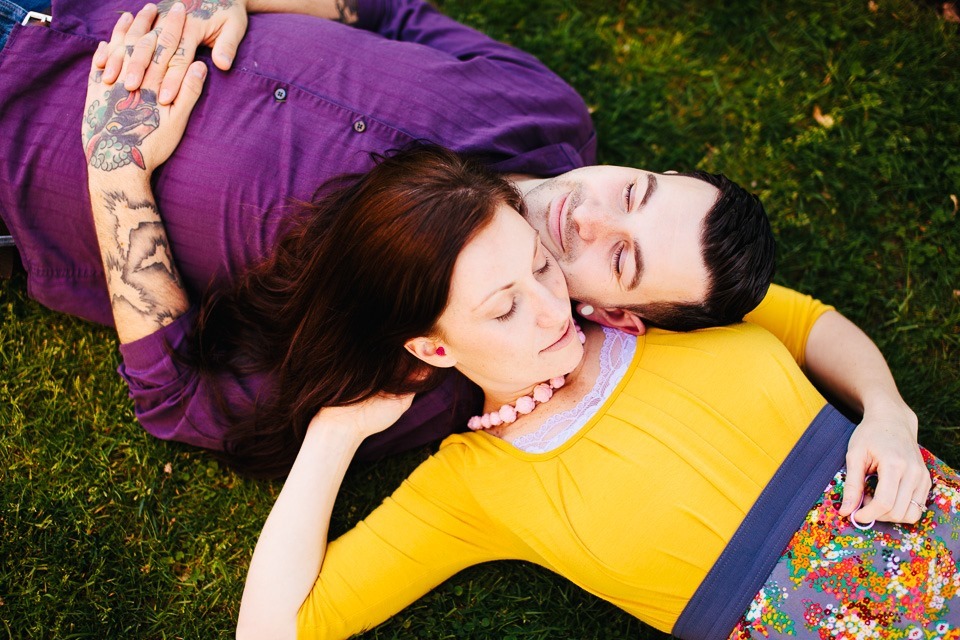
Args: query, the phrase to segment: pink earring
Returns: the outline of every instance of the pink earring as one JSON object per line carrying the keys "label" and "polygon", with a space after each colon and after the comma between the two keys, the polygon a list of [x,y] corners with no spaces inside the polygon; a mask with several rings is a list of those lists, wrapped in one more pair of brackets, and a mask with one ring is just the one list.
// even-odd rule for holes
{"label": "pink earring", "polygon": [[436,349],[436,354],[441,357],[446,355],[445,353],[445,349],[441,346]]}

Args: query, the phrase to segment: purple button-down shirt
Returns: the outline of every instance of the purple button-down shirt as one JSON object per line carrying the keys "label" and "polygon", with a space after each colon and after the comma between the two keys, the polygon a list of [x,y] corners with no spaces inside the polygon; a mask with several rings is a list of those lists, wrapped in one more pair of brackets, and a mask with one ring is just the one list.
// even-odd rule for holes
{"label": "purple button-down shirt", "polygon": [[[371,152],[381,152],[423,139],[478,156],[502,172],[553,175],[595,162],[595,133],[585,105],[575,91],[532,56],[495,41],[444,16],[420,0],[361,0],[356,27],[300,15],[273,14],[253,15],[231,72],[220,72],[206,58],[210,74],[178,152],[154,174],[153,187],[181,273],[194,297],[209,284],[229,278],[268,253],[292,201],[309,199],[319,185],[335,175],[369,169]],[[80,126],[90,60],[99,39],[108,39],[119,9],[136,10],[141,0],[65,1],[53,2],[53,28],[15,27],[0,57],[0,214],[13,234],[27,270],[29,294],[48,307],[106,324],[113,324],[87,194]],[[166,345],[181,346],[193,316],[189,315],[153,335],[121,347],[121,374],[128,380],[139,420],[153,435],[215,449],[222,448],[226,425],[211,401],[207,382],[171,359]],[[366,444],[361,453],[377,455],[423,442],[449,431],[451,384],[418,400],[398,425]],[[263,380],[219,380],[237,408],[259,390]],[[435,433],[422,424],[444,423]],[[419,426],[420,438],[408,433]]]}

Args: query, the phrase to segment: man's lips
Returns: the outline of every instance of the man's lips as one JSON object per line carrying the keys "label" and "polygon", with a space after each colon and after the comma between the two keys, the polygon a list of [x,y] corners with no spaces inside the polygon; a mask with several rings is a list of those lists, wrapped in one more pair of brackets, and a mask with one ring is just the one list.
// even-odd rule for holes
{"label": "man's lips", "polygon": [[563,242],[563,238],[564,208],[570,194],[562,194],[551,202],[548,219],[549,233],[560,255],[566,252]]}

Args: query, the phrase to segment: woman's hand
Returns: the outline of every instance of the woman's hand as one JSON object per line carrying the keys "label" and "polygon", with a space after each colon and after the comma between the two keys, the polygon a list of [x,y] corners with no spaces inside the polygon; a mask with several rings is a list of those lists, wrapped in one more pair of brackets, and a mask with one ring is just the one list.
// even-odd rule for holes
{"label": "woman's hand", "polygon": [[408,394],[399,396],[382,393],[355,404],[321,409],[311,421],[308,431],[317,425],[321,428],[340,427],[348,429],[362,440],[370,435],[383,431],[397,421],[400,417],[411,405],[414,394]]}
{"label": "woman's hand", "polygon": [[846,516],[853,512],[864,493],[866,475],[877,473],[877,485],[872,497],[865,496],[863,507],[855,513],[856,522],[865,523],[875,520],[902,523],[916,523],[926,511],[926,501],[932,484],[929,472],[924,462],[916,440],[917,418],[909,408],[904,405],[887,407],[880,413],[867,413],[850,438],[846,459],[847,473],[840,513]]}
{"label": "woman's hand", "polygon": [[387,428],[411,405],[413,394],[398,396],[379,394],[364,401],[347,406],[323,408],[312,420],[291,471],[261,533],[254,552],[243,593],[236,634],[238,638],[296,638],[297,612],[316,582],[325,555],[329,521],[337,492],[357,447],[364,437]]}
{"label": "woman's hand", "polygon": [[[207,69],[202,62],[194,62],[189,66],[184,87],[177,100],[168,105],[158,104],[157,91],[180,40],[186,17],[182,3],[177,3],[170,11],[161,32],[148,32],[137,37],[130,56],[124,56],[120,75],[130,66],[144,60],[148,61],[141,88],[130,92],[122,85],[109,80],[94,61],[88,84],[82,138],[91,180],[98,174],[113,172],[125,167],[138,168],[149,177],[153,170],[169,158],[181,139],[191,112],[200,95]],[[128,13],[121,16],[114,30],[113,40],[123,41],[146,20],[151,11],[144,10],[135,20]],[[102,42],[97,50],[100,55],[108,45]]]}
{"label": "woman's hand", "polygon": [[[104,81],[112,83],[121,78],[126,89],[132,91],[141,87],[151,58],[137,55],[136,45],[143,36],[151,32],[162,33],[171,19],[180,20],[180,15],[172,15],[173,7],[182,5],[186,19],[179,38],[159,43],[157,49],[169,49],[171,54],[168,66],[159,88],[158,103],[165,106],[176,99],[198,47],[202,45],[212,47],[212,60],[217,67],[225,71],[231,68],[240,43],[246,32],[248,22],[246,0],[187,0],[181,2],[162,0],[158,5],[146,4],[135,19],[131,16],[126,18],[125,28],[115,29],[108,46],[94,57],[94,67],[104,70]],[[133,59],[123,68],[125,57]]]}

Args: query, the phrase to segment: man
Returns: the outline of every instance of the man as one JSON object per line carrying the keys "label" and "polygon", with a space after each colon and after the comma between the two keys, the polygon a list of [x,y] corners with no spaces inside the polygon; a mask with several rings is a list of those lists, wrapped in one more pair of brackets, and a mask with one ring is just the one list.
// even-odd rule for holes
{"label": "man", "polygon": [[[306,199],[329,176],[370,167],[370,155],[423,138],[480,156],[495,169],[512,175],[525,197],[531,221],[560,259],[575,294],[590,303],[597,320],[642,333],[645,318],[667,325],[655,307],[678,302],[695,308],[717,287],[699,249],[702,224],[728,191],[693,177],[654,174],[626,168],[595,167],[595,136],[587,109],[576,93],[535,59],[446,18],[418,0],[369,1],[348,10],[342,3],[312,4],[356,20],[354,28],[298,15],[253,17],[241,50],[214,46],[214,63],[233,68],[228,74],[212,70],[185,137],[174,157],[156,172],[153,187],[185,286],[194,297],[212,281],[223,281],[267,254],[274,244],[290,201]],[[120,8],[137,9],[135,0],[88,7],[67,1],[53,4],[53,26],[15,26],[0,56],[0,135],[11,141],[0,165],[0,213],[12,231],[27,270],[30,294],[49,307],[110,324],[111,309],[87,201],[84,148],[77,142],[78,125],[84,117],[82,99],[96,40],[108,36]],[[142,424],[155,435],[214,449],[223,448],[224,419],[203,385],[169,355],[183,343],[192,315],[159,317],[156,332],[122,345],[123,367]],[[805,348],[810,373],[867,415],[865,422],[886,424],[915,437],[917,420],[901,400],[876,347],[837,313],[829,313],[818,321]],[[449,387],[418,400],[402,421],[360,452],[369,458],[438,437],[460,422],[449,410]],[[189,11],[203,22],[243,5],[225,0],[191,0]],[[259,392],[262,380],[221,380],[231,397],[248,398]],[[122,47],[135,47],[150,27],[138,24]],[[197,37],[177,48],[173,59],[187,60]],[[661,268],[655,252],[668,251],[680,260]],[[135,143],[124,151],[124,161],[136,162]]]}

